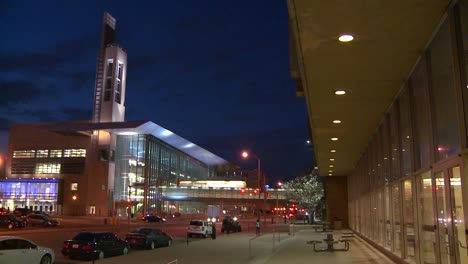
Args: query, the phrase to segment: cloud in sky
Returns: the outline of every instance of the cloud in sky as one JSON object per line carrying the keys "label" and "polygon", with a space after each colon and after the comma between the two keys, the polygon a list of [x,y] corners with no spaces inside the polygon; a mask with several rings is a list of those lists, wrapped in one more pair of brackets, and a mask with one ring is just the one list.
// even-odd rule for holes
{"label": "cloud in sky", "polygon": [[289,75],[289,55],[287,5],[282,1],[257,0],[253,1],[141,1],[137,6],[124,1],[82,1],[76,3],[65,1],[54,3],[31,1],[17,1],[7,4],[0,1],[0,33],[8,37],[0,45],[0,143],[5,141],[5,131],[10,123],[90,119],[92,111],[96,60],[103,11],[107,9],[117,20],[117,40],[128,52],[127,86],[125,107],[127,120],[151,120],[214,153],[239,165],[246,164],[235,155],[243,145],[261,153],[265,168],[272,178],[286,178],[312,163],[311,150],[304,150],[303,142],[308,135],[307,124],[307,113],[304,100],[295,96],[294,84]]}

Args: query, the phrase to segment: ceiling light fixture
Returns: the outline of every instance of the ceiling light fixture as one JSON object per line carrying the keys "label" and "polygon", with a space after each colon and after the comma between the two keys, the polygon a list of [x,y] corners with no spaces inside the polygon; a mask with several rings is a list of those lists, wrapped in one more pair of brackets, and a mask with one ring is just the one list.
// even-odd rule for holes
{"label": "ceiling light fixture", "polygon": [[354,36],[349,34],[344,34],[340,36],[339,36],[338,40],[341,42],[349,42],[353,40],[354,40]]}
{"label": "ceiling light fixture", "polygon": [[329,165],[330,168],[333,168],[335,166],[333,165]]}
{"label": "ceiling light fixture", "polygon": [[335,161],[335,159],[333,158],[328,159],[331,161]]}
{"label": "ceiling light fixture", "polygon": [[333,120],[333,123],[337,124],[341,123],[341,120]]}
{"label": "ceiling light fixture", "polygon": [[329,173],[329,176],[333,176],[333,174]]}
{"label": "ceiling light fixture", "polygon": [[336,137],[331,138],[332,141],[337,141],[339,139]]}
{"label": "ceiling light fixture", "polygon": [[333,149],[331,150],[330,151],[330,152],[335,153],[337,151]]}
{"label": "ceiling light fixture", "polygon": [[335,91],[335,94],[338,95],[342,95],[346,94],[346,91],[342,90],[339,90]]}

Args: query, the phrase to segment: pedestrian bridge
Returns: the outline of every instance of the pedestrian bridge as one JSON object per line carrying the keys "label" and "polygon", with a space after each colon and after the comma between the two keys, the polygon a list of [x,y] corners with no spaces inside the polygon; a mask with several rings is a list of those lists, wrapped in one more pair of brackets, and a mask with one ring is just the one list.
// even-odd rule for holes
{"label": "pedestrian bridge", "polygon": [[287,200],[286,191],[282,189],[268,189],[266,193],[257,193],[256,189],[248,188],[226,188],[204,187],[160,187],[160,198],[167,200],[188,200],[192,201],[197,200],[218,199],[235,200],[244,200],[248,203],[248,200],[256,200],[260,199],[270,201]]}

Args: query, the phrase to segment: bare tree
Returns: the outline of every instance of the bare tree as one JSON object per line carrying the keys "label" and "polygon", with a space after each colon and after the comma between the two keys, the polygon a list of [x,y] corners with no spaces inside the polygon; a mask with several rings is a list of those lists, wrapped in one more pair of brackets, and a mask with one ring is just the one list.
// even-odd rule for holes
{"label": "bare tree", "polygon": [[284,183],[283,187],[286,191],[288,198],[293,202],[297,203],[308,210],[309,213],[312,213],[317,205],[321,202],[324,195],[324,190],[323,185],[318,175],[318,170],[314,169],[314,170],[285,183]]}

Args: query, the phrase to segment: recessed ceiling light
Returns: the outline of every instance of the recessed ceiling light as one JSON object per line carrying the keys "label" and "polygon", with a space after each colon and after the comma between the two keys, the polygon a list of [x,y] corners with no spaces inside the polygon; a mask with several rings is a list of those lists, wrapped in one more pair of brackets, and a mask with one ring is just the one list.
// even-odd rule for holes
{"label": "recessed ceiling light", "polygon": [[329,170],[329,173],[332,173],[333,171],[334,170]]}
{"label": "recessed ceiling light", "polygon": [[336,137],[331,138],[332,141],[337,141],[339,139]]}
{"label": "recessed ceiling light", "polygon": [[342,90],[339,90],[335,91],[335,94],[338,95],[342,95],[346,94],[346,91]]}
{"label": "recessed ceiling light", "polygon": [[335,153],[337,151],[333,149],[331,150],[330,151],[330,152]]}
{"label": "recessed ceiling light", "polygon": [[329,165],[330,168],[333,168],[335,166],[333,165]]}
{"label": "recessed ceiling light", "polygon": [[329,173],[329,176],[333,176],[333,174]]}
{"label": "recessed ceiling light", "polygon": [[331,161],[335,161],[335,159],[333,158],[328,159]]}
{"label": "recessed ceiling light", "polygon": [[354,36],[349,34],[344,34],[340,36],[339,36],[338,40],[341,42],[349,42],[353,40],[354,38]]}
{"label": "recessed ceiling light", "polygon": [[341,123],[341,120],[333,120],[333,123],[337,124]]}

